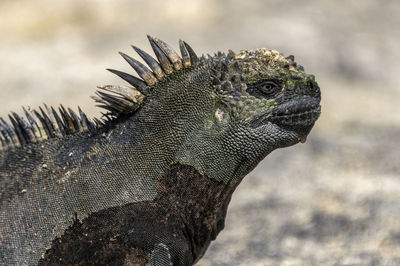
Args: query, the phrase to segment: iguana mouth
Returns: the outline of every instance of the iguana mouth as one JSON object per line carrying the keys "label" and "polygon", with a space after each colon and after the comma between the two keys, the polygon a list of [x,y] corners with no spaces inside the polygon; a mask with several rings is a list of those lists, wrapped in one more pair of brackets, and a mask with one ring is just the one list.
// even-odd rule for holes
{"label": "iguana mouth", "polygon": [[307,136],[315,122],[318,118],[321,112],[320,100],[315,98],[309,97],[299,99],[293,99],[288,102],[276,107],[275,109],[252,122],[251,125],[254,128],[258,127],[269,122],[273,123],[280,127],[291,131],[295,131],[299,136],[299,141],[304,142]]}
{"label": "iguana mouth", "polygon": [[291,101],[281,105],[276,108],[267,116],[268,120],[279,125],[285,126],[296,127],[306,127],[312,125],[318,118],[320,114],[321,108],[319,104],[319,100],[312,98],[305,98],[301,99],[295,99]]}

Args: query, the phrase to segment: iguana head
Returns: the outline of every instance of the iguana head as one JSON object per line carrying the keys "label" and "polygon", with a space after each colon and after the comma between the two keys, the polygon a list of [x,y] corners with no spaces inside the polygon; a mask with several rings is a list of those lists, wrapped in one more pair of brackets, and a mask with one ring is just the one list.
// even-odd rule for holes
{"label": "iguana head", "polygon": [[[293,55],[285,58],[281,53],[274,50],[268,50],[263,48],[255,51],[242,51],[237,55],[230,51],[227,56],[220,54],[211,59],[212,65],[213,81],[218,98],[228,106],[231,123],[242,123],[250,134],[256,134],[260,141],[265,141],[269,149],[273,147],[277,148],[291,145],[300,141],[304,142],[320,113],[320,90],[313,75],[306,74],[302,66],[295,64]],[[223,110],[217,109],[215,114],[219,119],[223,119]]]}

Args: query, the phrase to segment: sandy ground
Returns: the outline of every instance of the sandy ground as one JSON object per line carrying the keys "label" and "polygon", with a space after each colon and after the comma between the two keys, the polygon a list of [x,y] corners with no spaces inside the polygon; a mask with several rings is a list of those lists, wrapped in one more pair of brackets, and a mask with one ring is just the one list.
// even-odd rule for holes
{"label": "sandy ground", "polygon": [[197,265],[400,265],[400,48],[400,3],[396,0],[332,1],[296,0],[216,1],[208,0],[138,1],[116,0],[112,1],[44,0],[31,1],[1,0],[0,6],[0,116],[6,116],[9,110],[20,111],[21,104],[36,107],[43,102],[53,105],[81,106],[90,115],[99,115],[88,95],[93,94],[96,85],[122,83],[103,69],[110,67],[130,71],[116,51],[123,51],[134,55],[129,46],[133,43],[149,51],[145,33],[159,37],[177,47],[178,37],[186,40],[200,53],[266,47],[294,55],[309,73],[315,74],[322,90],[322,115],[305,144],[273,152],[244,180],[235,193],[229,210],[225,228]]}

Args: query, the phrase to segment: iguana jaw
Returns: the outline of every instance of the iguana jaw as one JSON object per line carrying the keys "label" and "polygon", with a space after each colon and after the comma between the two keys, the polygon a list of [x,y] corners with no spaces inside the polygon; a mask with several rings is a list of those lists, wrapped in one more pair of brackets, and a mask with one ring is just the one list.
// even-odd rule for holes
{"label": "iguana jaw", "polygon": [[274,109],[251,122],[251,126],[255,128],[259,127],[267,123],[271,123],[279,127],[288,131],[292,131],[298,135],[298,141],[304,143],[306,140],[307,136],[320,114],[321,110],[320,104],[319,104],[320,100],[312,97],[303,97],[301,98],[295,98],[290,101],[280,105],[274,108]]}
{"label": "iguana jaw", "polygon": [[306,97],[308,98],[296,99],[289,102],[279,106],[272,112],[268,120],[276,124],[282,128],[296,132],[299,136],[300,142],[305,143],[307,136],[321,112],[321,108],[319,104],[319,100],[314,98]]}

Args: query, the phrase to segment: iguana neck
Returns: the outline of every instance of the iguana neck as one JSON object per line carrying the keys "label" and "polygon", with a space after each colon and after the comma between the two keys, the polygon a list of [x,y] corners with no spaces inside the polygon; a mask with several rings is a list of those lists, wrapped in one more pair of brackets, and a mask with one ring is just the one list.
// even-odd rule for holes
{"label": "iguana neck", "polygon": [[224,183],[200,174],[194,167],[184,165],[176,164],[171,166],[165,176],[160,183],[155,200],[156,203],[164,206],[172,216],[178,216],[173,218],[169,217],[164,217],[166,223],[168,223],[168,219],[176,219],[180,223],[177,227],[181,227],[190,242],[194,261],[203,255],[211,241],[215,239],[220,231],[224,228],[224,223],[228,204],[229,204],[234,188]]}

